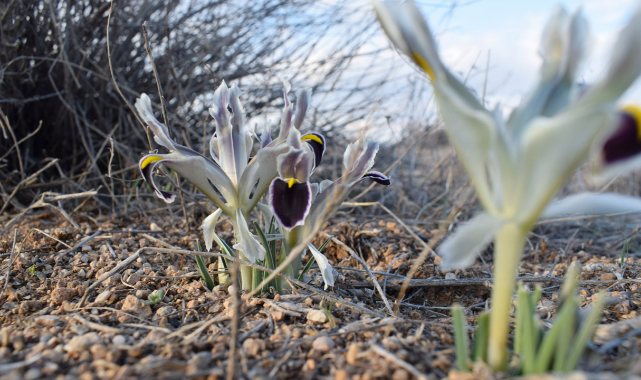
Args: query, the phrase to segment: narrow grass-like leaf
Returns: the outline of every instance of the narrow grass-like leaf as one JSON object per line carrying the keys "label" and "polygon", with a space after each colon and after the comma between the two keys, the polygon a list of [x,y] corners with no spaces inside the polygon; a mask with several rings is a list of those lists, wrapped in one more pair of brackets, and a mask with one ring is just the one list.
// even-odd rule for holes
{"label": "narrow grass-like leaf", "polygon": [[486,362],[487,358],[487,349],[489,333],[489,319],[490,313],[487,311],[483,311],[478,315],[477,319],[477,323],[475,335],[474,340],[474,346],[472,358],[474,362],[481,360]]}
{"label": "narrow grass-like leaf", "polygon": [[534,318],[531,308],[531,299],[529,291],[525,287],[521,285],[518,290],[517,303],[517,309],[522,309],[521,327],[522,339],[521,343],[522,345],[521,355],[522,369],[524,374],[526,375],[534,373],[535,369],[536,350]]}
{"label": "narrow grass-like leaf", "polygon": [[576,297],[572,297],[566,301],[557,314],[551,329],[545,334],[537,354],[536,365],[536,373],[545,373],[550,367],[556,348],[561,344],[560,340],[563,331],[573,331],[573,316],[576,311]]}
{"label": "narrow grass-like leaf", "polygon": [[[197,254],[195,257],[199,273],[203,279],[208,289],[211,290],[214,288],[215,284],[212,278],[209,273],[203,257]],[[197,250],[202,251],[199,241],[197,239]]]}
{"label": "narrow grass-like leaf", "polygon": [[464,317],[464,313],[463,309],[460,305],[456,304],[452,307],[452,314],[454,325],[454,332],[456,356],[458,370],[464,372],[469,372],[468,361],[469,356],[468,349],[468,340]]}
{"label": "narrow grass-like leaf", "polygon": [[606,298],[604,292],[600,292],[590,309],[587,316],[581,324],[570,349],[570,351],[564,366],[564,371],[568,372],[574,369],[577,365],[580,357],[593,333],[596,326],[599,322],[605,305]]}

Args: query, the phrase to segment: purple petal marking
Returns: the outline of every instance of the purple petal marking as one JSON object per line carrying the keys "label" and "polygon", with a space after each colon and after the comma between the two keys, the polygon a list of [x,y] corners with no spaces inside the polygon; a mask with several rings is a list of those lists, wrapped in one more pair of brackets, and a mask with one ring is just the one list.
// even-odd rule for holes
{"label": "purple petal marking", "polygon": [[154,191],[158,197],[162,199],[167,203],[172,203],[175,199],[175,195],[161,190],[156,186],[153,176],[153,171],[155,167],[158,163],[162,162],[161,160],[157,161],[149,162],[143,167],[143,163],[150,157],[158,157],[155,155],[149,155],[142,158],[139,163],[140,170],[142,175],[144,179]]}
{"label": "purple petal marking", "polygon": [[377,183],[382,185],[387,186],[391,185],[391,179],[384,174],[380,172],[376,171],[368,171],[363,177],[363,179],[370,179]]}
{"label": "purple petal marking", "polygon": [[606,141],[602,149],[603,158],[606,165],[611,164],[634,157],[641,152],[641,142],[639,139],[639,129],[640,125],[637,124],[637,120],[630,114],[626,112],[620,112],[619,125],[612,135]]}
{"label": "purple petal marking", "polygon": [[270,199],[275,216],[283,227],[289,229],[303,224],[310,208],[312,194],[309,183],[295,183],[291,184],[277,177],[271,184],[270,193]]}

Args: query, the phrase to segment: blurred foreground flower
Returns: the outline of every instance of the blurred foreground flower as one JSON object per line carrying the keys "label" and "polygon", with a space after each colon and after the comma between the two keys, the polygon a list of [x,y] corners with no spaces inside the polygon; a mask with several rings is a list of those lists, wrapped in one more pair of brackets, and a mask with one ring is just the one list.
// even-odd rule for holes
{"label": "blurred foreground flower", "polygon": [[552,217],[563,214],[602,213],[641,210],[641,200],[614,194],[578,194],[545,209],[564,182],[587,157],[592,148],[603,147],[605,154],[600,169],[606,171],[610,165],[632,162],[635,152],[633,148],[626,154],[617,153],[618,149],[638,141],[621,140],[614,135],[603,145],[606,136],[617,124],[615,102],[634,81],[641,70],[641,8],[636,11],[616,42],[607,72],[601,80],[587,89],[580,91],[576,82],[577,73],[586,52],[589,38],[588,25],[580,10],[570,16],[561,6],[557,7],[543,32],[540,51],[543,61],[539,83],[507,120],[502,120],[500,108],[490,113],[477,99],[440,61],[433,36],[415,4],[410,1],[404,3],[375,1],[375,10],[382,25],[393,43],[425,72],[431,81],[446,131],[461,163],[465,168],[485,210],[459,229],[438,248],[445,268],[460,268],[470,265],[478,254],[494,239],[495,245],[494,275],[488,346],[488,364],[496,370],[503,369],[507,362],[507,339],[511,301],[522,250],[528,233],[541,216]]}

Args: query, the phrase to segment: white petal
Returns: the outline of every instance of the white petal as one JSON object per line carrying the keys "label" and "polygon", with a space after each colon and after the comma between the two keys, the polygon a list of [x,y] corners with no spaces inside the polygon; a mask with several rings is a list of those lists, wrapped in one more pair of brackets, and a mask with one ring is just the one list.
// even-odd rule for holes
{"label": "white petal", "polygon": [[459,228],[438,247],[437,252],[442,259],[441,267],[444,269],[452,269],[463,268],[471,265],[479,254],[484,250],[504,223],[504,221],[490,214],[485,213],[481,213],[473,217],[469,223]]}
{"label": "white petal", "polygon": [[308,244],[308,249],[309,247],[311,253],[315,259],[318,265],[325,284],[324,289],[327,289],[328,285],[334,287],[334,279],[332,267],[329,263],[327,258],[317,249],[311,244]]}
{"label": "white petal", "polygon": [[585,159],[594,141],[602,136],[612,125],[612,104],[577,104],[566,111],[552,118],[541,117],[534,120],[523,135],[522,148],[522,160],[518,167],[519,178],[516,182],[521,187],[513,191],[522,198],[516,203],[520,205],[518,220],[523,223],[534,223],[540,214],[565,181]]}
{"label": "white petal", "polygon": [[239,240],[232,248],[242,251],[249,260],[250,262],[254,263],[258,260],[264,260],[266,252],[265,248],[262,246],[250,232],[246,221],[241,210],[236,210],[236,218],[235,231]]}
{"label": "white petal", "polygon": [[615,100],[636,80],[641,71],[641,5],[639,5],[631,19],[618,36],[609,65],[609,70],[604,81],[608,94],[611,93]]}
{"label": "white petal", "polygon": [[548,219],[561,216],[576,215],[580,216],[601,215],[623,213],[636,213],[641,212],[641,198],[613,193],[579,193],[567,197],[558,202],[551,204],[546,208],[541,217],[543,219]]}
{"label": "white petal", "polygon": [[205,219],[202,224],[204,239],[207,251],[210,251],[212,247],[215,234],[215,227],[222,212],[222,209],[219,208]]}

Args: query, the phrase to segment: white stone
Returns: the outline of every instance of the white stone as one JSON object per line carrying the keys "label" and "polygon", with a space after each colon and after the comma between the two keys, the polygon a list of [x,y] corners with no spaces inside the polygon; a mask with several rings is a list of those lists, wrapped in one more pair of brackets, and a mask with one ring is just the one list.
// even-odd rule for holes
{"label": "white stone", "polygon": [[329,320],[328,319],[326,315],[323,311],[319,310],[312,310],[308,312],[307,316],[307,320],[317,323],[325,323]]}

